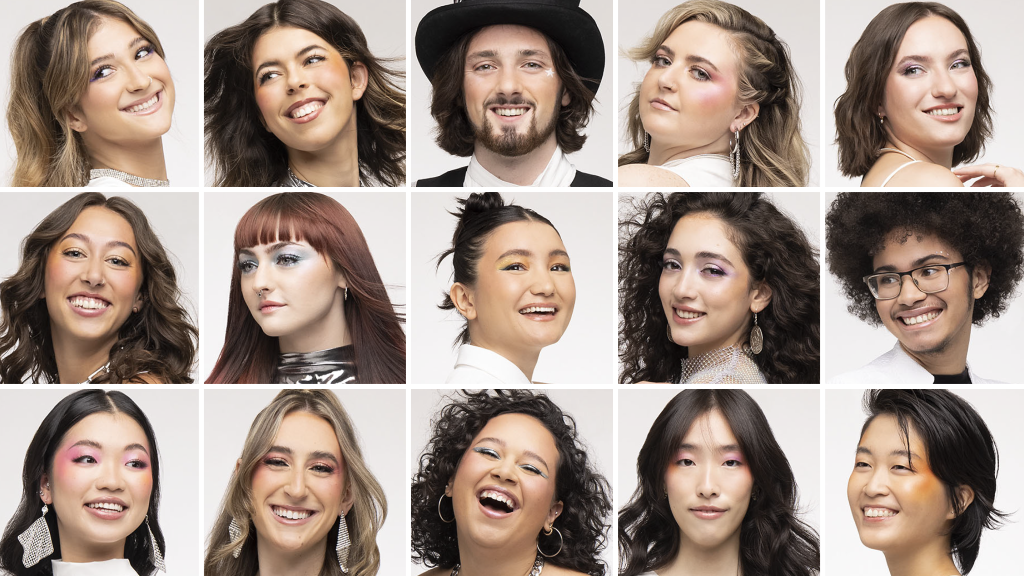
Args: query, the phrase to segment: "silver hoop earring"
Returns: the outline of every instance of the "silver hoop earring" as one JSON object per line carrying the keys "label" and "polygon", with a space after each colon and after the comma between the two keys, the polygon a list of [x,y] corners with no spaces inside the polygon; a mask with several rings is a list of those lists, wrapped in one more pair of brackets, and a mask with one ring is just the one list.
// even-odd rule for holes
{"label": "silver hoop earring", "polygon": [[336,553],[340,568],[343,573],[348,573],[348,561],[350,545],[350,539],[344,512],[339,515],[339,524],[336,547]]}
{"label": "silver hoop earring", "polygon": [[544,531],[544,535],[551,535],[553,531],[558,534],[559,540],[559,544],[558,548],[555,553],[549,554],[543,552],[540,548],[539,538],[538,540],[537,549],[540,554],[545,557],[549,558],[557,556],[560,552],[562,548],[563,544],[563,540],[560,532],[556,527],[552,526],[550,528]]}
{"label": "silver hoop earring", "polygon": [[27,569],[37,564],[43,559],[53,554],[54,549],[48,525],[45,518],[49,507],[44,503],[42,507],[42,516],[31,524],[28,528],[17,537],[23,548],[23,564]]}
{"label": "silver hoop earring", "polygon": [[438,514],[441,520],[445,523],[451,523],[455,521],[454,510],[453,511],[453,515],[452,519],[448,520],[445,519],[441,511],[441,505],[443,498],[447,496],[443,493],[439,499],[438,506]]}
{"label": "silver hoop earring", "polygon": [[733,171],[732,175],[734,179],[739,176],[740,162],[739,129],[734,131],[734,140],[732,144],[732,148],[729,155],[730,162],[733,164]]}
{"label": "silver hoop earring", "polygon": [[166,573],[166,568],[163,556],[161,552],[156,538],[150,527],[147,514],[145,518],[145,522],[151,545],[150,554],[151,563],[160,571]]}
{"label": "silver hoop earring", "polygon": [[242,549],[244,545],[244,541],[240,541],[242,535],[240,526],[236,519],[233,516],[228,526],[229,542],[233,543],[239,540],[232,552],[232,557],[236,559],[239,558]]}
{"label": "silver hoop earring", "polygon": [[650,135],[649,133],[645,131],[644,135],[643,146],[646,152],[649,153],[650,151],[650,144],[651,140]]}
{"label": "silver hoop earring", "polygon": [[763,349],[763,334],[757,323],[757,314],[755,311],[754,316],[754,324],[750,334],[750,346],[751,350],[755,355],[760,353]]}

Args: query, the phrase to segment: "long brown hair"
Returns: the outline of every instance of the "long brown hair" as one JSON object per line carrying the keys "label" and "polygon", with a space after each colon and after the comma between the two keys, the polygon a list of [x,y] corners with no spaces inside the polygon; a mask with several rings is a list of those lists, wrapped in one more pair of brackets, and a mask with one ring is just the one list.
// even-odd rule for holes
{"label": "long brown hair", "polygon": [[215,186],[271,186],[285,179],[288,167],[288,153],[284,144],[264,128],[254,94],[252,57],[255,44],[264,33],[275,27],[290,26],[310,31],[328,42],[341,54],[349,68],[357,61],[367,68],[368,84],[362,98],[355,102],[359,175],[361,185],[398,186],[405,180],[406,139],[405,134],[405,92],[396,84],[404,77],[404,73],[388,65],[397,59],[375,57],[369,50],[365,36],[356,22],[332,4],[318,0],[282,0],[262,6],[243,22],[219,32],[207,42],[204,51],[205,80],[204,84],[206,152],[215,168]]}
{"label": "long brown hair", "polygon": [[[763,20],[738,7],[719,0],[691,0],[677,6],[662,16],[651,36],[628,53],[633,60],[650,62],[659,48],[673,31],[688,20],[704,22],[726,30],[732,38],[740,58],[739,98],[741,102],[758,103],[760,107],[757,118],[740,133],[741,164],[736,186],[773,186],[796,187],[807,185],[809,168],[809,152],[801,136],[799,81],[792,65],[788,47]],[[650,154],[644,148],[645,131],[639,115],[640,89],[638,84],[626,114],[626,134],[634,150],[619,157],[618,166],[647,162]]]}
{"label": "long brown hair", "polygon": [[182,296],[177,284],[175,271],[160,240],[150,226],[145,214],[130,200],[120,197],[107,198],[97,192],[86,192],[77,195],[44,218],[22,243],[21,265],[15,274],[0,283],[0,382],[20,383],[27,377],[30,382],[58,382],[57,365],[51,337],[49,316],[44,295],[46,261],[52,247],[70,228],[84,209],[91,207],[102,207],[114,212],[126,220],[132,228],[140,255],[143,280],[140,292],[143,304],[139,312],[131,314],[118,331],[118,338],[111,350],[107,372],[94,379],[95,383],[137,382],[144,373],[164,383],[192,383],[190,373],[196,352],[198,332],[188,313],[179,303]]}
{"label": "long brown hair", "polygon": [[206,383],[271,383],[277,370],[279,350],[278,338],[267,336],[253,318],[241,294],[241,272],[236,263],[241,249],[282,240],[305,241],[320,254],[328,258],[336,270],[344,272],[350,294],[344,302],[345,317],[352,340],[359,381],[369,383],[405,383],[406,337],[399,323],[405,321],[392,304],[361,230],[352,216],[340,203],[325,195],[313,192],[290,192],[269,196],[255,205],[243,216],[235,231],[227,325],[224,346]]}
{"label": "long brown hair", "polygon": [[912,24],[928,16],[938,16],[946,19],[958,28],[966,39],[971,65],[977,78],[978,92],[974,121],[965,139],[953,148],[952,166],[977,160],[992,132],[990,99],[991,81],[981,63],[980,51],[965,21],[953,10],[942,4],[931,2],[909,2],[888,6],[872,19],[855,45],[845,66],[846,90],[835,102],[836,142],[839,148],[839,168],[843,175],[850,177],[866,175],[877,159],[879,149],[886,146],[888,137],[876,114],[883,101],[886,81],[906,32]]}
{"label": "long brown hair", "polygon": [[123,21],[134,28],[164,59],[164,51],[154,30],[126,7],[113,0],[86,0],[74,3],[50,16],[31,23],[22,33],[15,44],[12,60],[11,98],[7,110],[7,120],[18,154],[12,182],[13,186],[79,187],[88,183],[89,158],[81,136],[68,125],[67,113],[76,107],[89,84],[89,63],[87,42],[103,16]]}

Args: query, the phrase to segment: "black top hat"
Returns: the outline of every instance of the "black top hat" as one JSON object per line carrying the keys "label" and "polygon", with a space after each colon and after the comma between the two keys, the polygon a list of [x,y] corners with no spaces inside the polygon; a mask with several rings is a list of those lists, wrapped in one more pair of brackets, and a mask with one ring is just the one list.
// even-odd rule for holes
{"label": "black top hat", "polygon": [[457,0],[453,4],[442,6],[431,11],[421,20],[417,28],[415,43],[418,60],[428,78],[432,80],[437,63],[444,53],[464,35],[474,30],[490,25],[513,24],[537,29],[559,45],[566,54],[577,74],[583,78],[585,86],[596,94],[603,74],[605,57],[601,33],[594,19],[579,6],[580,0]]}

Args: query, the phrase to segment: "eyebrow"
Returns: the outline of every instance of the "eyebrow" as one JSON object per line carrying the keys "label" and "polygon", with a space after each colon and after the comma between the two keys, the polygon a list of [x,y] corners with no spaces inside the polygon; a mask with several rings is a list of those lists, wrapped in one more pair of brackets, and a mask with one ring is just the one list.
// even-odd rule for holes
{"label": "eyebrow", "polygon": [[[326,48],[317,44],[313,44],[306,47],[297,52],[295,56],[296,59],[300,58],[306,53],[315,49],[320,49],[326,51]],[[254,75],[258,75],[261,69],[272,66],[280,66],[281,62],[277,60],[271,60],[261,63],[254,72]]]}
{"label": "eyebrow", "polygon": [[[91,239],[86,235],[78,233],[69,233],[60,240],[62,242],[70,238],[79,240],[88,244],[92,243]],[[132,247],[132,246],[125,242],[116,240],[110,240],[105,246],[109,248],[118,246],[123,247],[132,252],[132,254],[137,256],[136,252]]]}
{"label": "eyebrow", "polygon": [[[743,452],[742,451],[738,444],[728,444],[726,445],[720,445],[714,448],[714,453],[723,453],[733,451]],[[686,450],[695,452],[699,452],[701,448],[694,444],[686,443],[681,443],[678,448],[678,450]]]}
{"label": "eyebrow", "polygon": [[[87,446],[92,447],[98,450],[102,450],[102,445],[96,441],[85,439],[77,442],[68,447],[68,450],[78,446]],[[138,443],[133,443],[125,446],[124,451],[127,452],[133,450],[140,450],[148,455],[148,450],[142,445]]]}
{"label": "eyebrow", "polygon": [[[736,266],[726,257],[724,255],[708,251],[700,251],[695,254],[695,258],[700,259],[716,259],[721,260],[734,268]],[[674,248],[669,247],[665,249],[665,254],[673,256],[680,259],[682,256],[680,252]]]}
{"label": "eyebrow", "polygon": [[[339,461],[334,455],[329,452],[323,451],[310,451],[307,456],[308,459],[323,459],[331,461],[336,465],[339,465]],[[273,452],[278,452],[286,454],[290,456],[294,456],[293,450],[287,447],[274,445],[269,448],[268,453]]]}
{"label": "eyebrow", "polygon": [[[529,450],[524,450],[523,454],[538,460],[550,473],[550,467],[546,461],[538,454]],[[478,440],[474,445],[478,445],[485,441],[489,441],[500,446],[500,447],[505,448],[506,444],[504,440],[491,437],[486,437]]]}
{"label": "eyebrow", "polygon": [[[932,62],[933,60],[930,56],[916,55],[908,55],[901,59],[896,65],[896,67],[902,66],[906,62],[911,61]],[[959,56],[965,55],[969,56],[969,51],[965,48],[961,48],[954,51],[947,56],[947,60],[951,60]]]}
{"label": "eyebrow", "polygon": [[[509,256],[520,256],[526,258],[530,258],[534,256],[533,252],[523,249],[510,249],[498,257],[497,261]],[[562,256],[569,258],[568,254],[565,250],[559,249],[555,249],[549,252],[549,257]]]}
{"label": "eyebrow", "polygon": [[[485,49],[467,55],[466,60],[478,59],[497,58],[499,57],[499,51],[492,49]],[[527,48],[521,49],[516,53],[521,57],[550,57],[549,53],[545,50],[537,48]]]}
{"label": "eyebrow", "polygon": [[[911,451],[904,449],[895,449],[888,454],[891,456],[900,456],[905,457],[909,460],[916,458],[917,459],[923,459],[919,455]],[[858,446],[856,453],[874,456],[874,455],[869,448],[862,446]]]}
{"label": "eyebrow", "polygon": [[[689,64],[704,64],[715,70],[716,72],[720,72],[713,62],[699,55],[687,55],[683,60]],[[671,58],[675,58],[676,54],[669,46],[662,44],[658,49],[667,53]]]}
{"label": "eyebrow", "polygon": [[[911,263],[911,268],[916,268],[925,264],[931,260],[938,259],[947,261],[951,261],[950,258],[941,254],[935,253],[918,258]],[[884,265],[876,268],[874,272],[896,272],[897,268],[893,265]]]}
{"label": "eyebrow", "polygon": [[[274,244],[265,249],[265,253],[268,254],[286,246],[292,245],[299,246],[303,246],[297,242],[289,241],[282,241]],[[239,250],[239,254],[255,255],[254,251],[248,248],[244,248]]]}
{"label": "eyebrow", "polygon": [[[114,54],[110,53],[99,57],[95,59],[90,62],[90,68],[103,61],[107,60],[111,60],[115,58]],[[146,39],[140,36],[131,41],[128,45],[129,50],[130,49],[141,43],[148,41]]]}

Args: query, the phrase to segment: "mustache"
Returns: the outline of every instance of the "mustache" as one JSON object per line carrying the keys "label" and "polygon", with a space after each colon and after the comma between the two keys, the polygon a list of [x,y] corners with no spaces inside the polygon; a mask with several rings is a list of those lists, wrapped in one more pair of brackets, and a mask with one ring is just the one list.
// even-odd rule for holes
{"label": "mustache", "polygon": [[518,95],[510,98],[503,95],[499,95],[485,102],[485,107],[505,105],[521,105],[525,106],[536,107],[535,102],[529,101]]}

